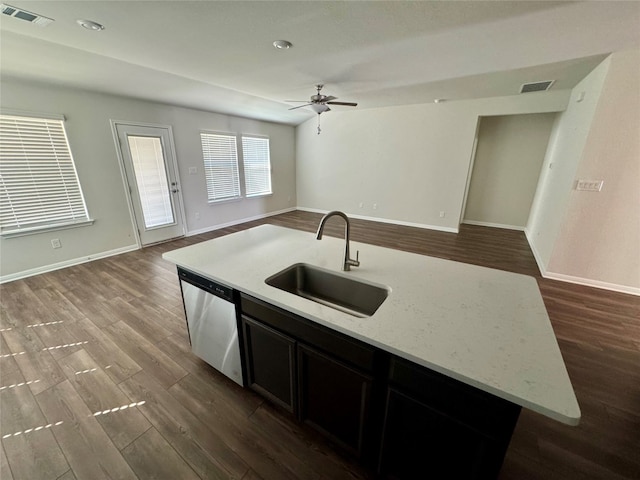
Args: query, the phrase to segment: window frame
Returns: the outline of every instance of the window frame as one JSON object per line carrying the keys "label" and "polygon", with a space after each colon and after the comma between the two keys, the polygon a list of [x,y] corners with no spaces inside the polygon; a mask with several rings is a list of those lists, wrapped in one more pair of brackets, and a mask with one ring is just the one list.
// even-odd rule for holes
{"label": "window frame", "polygon": [[[270,139],[268,136],[264,136],[251,134],[240,134],[240,141],[242,148],[243,177],[245,189],[245,198],[253,198],[271,195],[273,194],[271,157],[270,154]],[[268,177],[268,191],[261,191],[254,193],[248,193],[247,170],[248,170],[245,155],[245,149],[244,140],[245,138],[249,139],[266,140],[267,144],[266,153],[267,151],[267,156],[266,160]]]}
{"label": "window frame", "polygon": [[[207,197],[207,202],[210,204],[216,204],[220,203],[240,200],[243,197],[240,182],[241,173],[240,168],[240,164],[238,152],[237,135],[233,133],[216,131],[200,130],[200,143],[204,169]],[[205,135],[223,137],[233,138],[233,144],[235,148],[235,171],[236,179],[232,178],[232,183],[235,179],[235,187],[237,187],[237,194],[211,198],[209,192],[213,192],[215,184],[210,185],[208,178],[214,174],[207,172],[209,168],[207,164],[207,159],[205,155],[205,145],[203,140]],[[235,194],[236,189],[234,189]]]}
{"label": "window frame", "polygon": [[[257,198],[273,194],[272,171],[270,149],[271,145],[269,137],[264,135],[236,132],[227,132],[200,129],[200,141],[203,163],[205,171],[205,178],[207,197],[207,202],[211,205],[228,202],[239,201],[245,199]],[[203,140],[203,135],[209,135],[233,138],[235,142],[238,194],[233,196],[224,197],[217,199],[210,199],[209,192],[214,187],[209,185],[209,176],[207,162],[205,155]],[[256,139],[263,139],[267,141],[268,167],[268,179],[269,191],[263,191],[256,193],[247,194],[247,166],[245,160],[245,156],[243,138]]]}
{"label": "window frame", "polygon": [[[47,113],[30,112],[8,109],[0,109],[1,117],[14,117],[16,122],[40,122],[43,129],[54,122],[59,124],[59,130],[54,134],[49,133],[39,137],[44,141],[53,144],[55,135],[59,143],[63,142],[62,154],[65,156],[62,162],[57,158],[57,147],[52,147],[46,153],[51,155],[56,160],[41,168],[54,170],[55,179],[60,181],[60,186],[44,190],[50,197],[58,190],[66,195],[66,201],[69,205],[69,211],[67,216],[62,218],[55,218],[51,212],[47,213],[45,208],[39,213],[39,221],[16,220],[8,226],[0,227],[0,237],[9,238],[41,233],[50,231],[74,228],[93,224],[94,220],[90,216],[86,201],[69,141],[65,123],[66,119],[63,115]],[[23,153],[25,169],[20,173],[26,181],[42,181],[42,177],[24,172],[33,167],[34,161],[30,164],[26,154]],[[15,198],[19,191],[16,187],[10,191],[6,191],[6,199],[9,203],[8,211],[15,211],[11,202],[11,196]],[[20,165],[22,159],[14,158],[11,162],[16,166]],[[16,126],[15,140],[20,137],[19,127]],[[70,180],[69,189],[64,187],[64,182]],[[26,209],[20,213],[25,216]],[[19,145],[24,147],[27,141]],[[35,208],[34,201],[31,208]],[[23,126],[23,131],[28,127]],[[20,226],[21,221],[25,226]]]}

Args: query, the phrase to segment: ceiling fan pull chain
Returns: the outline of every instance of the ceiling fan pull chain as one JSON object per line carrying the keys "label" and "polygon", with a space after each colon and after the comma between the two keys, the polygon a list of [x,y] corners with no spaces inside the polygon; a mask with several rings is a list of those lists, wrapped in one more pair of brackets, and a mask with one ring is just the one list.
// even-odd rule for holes
{"label": "ceiling fan pull chain", "polygon": [[317,116],[318,118],[318,124],[317,129],[317,133],[319,136],[321,132],[320,123],[320,116],[319,112]]}

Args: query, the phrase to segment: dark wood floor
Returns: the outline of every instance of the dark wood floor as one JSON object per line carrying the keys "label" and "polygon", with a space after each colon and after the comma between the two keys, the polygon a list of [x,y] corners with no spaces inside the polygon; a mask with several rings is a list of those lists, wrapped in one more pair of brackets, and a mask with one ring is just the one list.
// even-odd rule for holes
{"label": "dark wood floor", "polygon": [[[0,289],[0,385],[1,479],[96,479],[103,478],[222,479],[366,479],[370,477],[314,432],[295,424],[287,415],[225,378],[190,353],[175,267],[161,259],[161,253],[266,222],[314,232],[320,215],[294,212],[259,221],[179,240],[2,285]],[[640,479],[640,298],[541,278],[524,235],[519,232],[463,225],[460,235],[353,220],[353,240],[536,276],[584,416],[579,427],[569,427],[523,409],[499,479]],[[326,234],[341,236],[343,226],[331,219]]]}

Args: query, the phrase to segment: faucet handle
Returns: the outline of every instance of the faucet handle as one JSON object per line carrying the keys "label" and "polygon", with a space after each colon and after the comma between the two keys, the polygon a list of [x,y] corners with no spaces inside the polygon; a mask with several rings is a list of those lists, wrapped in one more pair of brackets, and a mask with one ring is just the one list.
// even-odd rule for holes
{"label": "faucet handle", "polygon": [[356,267],[360,266],[359,257],[359,250],[357,250],[356,253],[356,258],[355,260],[349,259],[349,263],[353,266],[357,266]]}

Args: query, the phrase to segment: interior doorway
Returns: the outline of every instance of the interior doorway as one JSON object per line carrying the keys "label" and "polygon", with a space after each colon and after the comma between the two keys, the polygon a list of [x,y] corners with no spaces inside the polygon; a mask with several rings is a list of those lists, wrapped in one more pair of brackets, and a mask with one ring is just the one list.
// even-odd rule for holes
{"label": "interior doorway", "polygon": [[128,189],[131,208],[140,246],[145,246],[185,235],[183,209],[177,173],[177,165],[174,151],[171,127],[134,124],[112,121],[123,169],[123,175]]}
{"label": "interior doorway", "polygon": [[475,153],[467,190],[462,222],[472,224],[522,230],[526,228],[547,148],[556,113],[542,113],[485,117],[480,117],[477,133]]}

